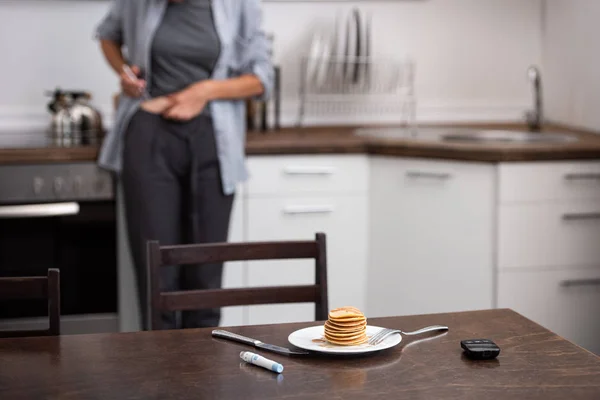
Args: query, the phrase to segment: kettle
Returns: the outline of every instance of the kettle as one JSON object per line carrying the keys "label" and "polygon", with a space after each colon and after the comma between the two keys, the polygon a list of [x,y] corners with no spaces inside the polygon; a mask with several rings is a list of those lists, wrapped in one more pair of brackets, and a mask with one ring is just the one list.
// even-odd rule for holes
{"label": "kettle", "polygon": [[101,113],[90,104],[91,94],[83,91],[64,91],[57,89],[46,94],[53,97],[48,105],[48,109],[52,115],[51,123],[49,129],[49,133],[53,138],[62,140],[66,139],[76,141],[82,143],[89,143],[94,141],[103,137],[105,132],[103,127]]}

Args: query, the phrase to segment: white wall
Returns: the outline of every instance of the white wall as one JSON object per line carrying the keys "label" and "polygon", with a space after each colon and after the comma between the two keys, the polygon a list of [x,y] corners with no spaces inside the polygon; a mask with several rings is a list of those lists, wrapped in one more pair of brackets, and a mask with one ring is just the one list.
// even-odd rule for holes
{"label": "white wall", "polygon": [[547,118],[559,122],[593,130],[600,132],[600,27],[597,20],[600,15],[600,0],[546,0],[543,42],[543,57]]}
{"label": "white wall", "polygon": [[[275,53],[284,70],[284,119],[289,122],[293,119],[296,108],[299,54],[307,47],[315,20],[333,22],[338,8],[356,5],[373,12],[375,54],[411,54],[417,62],[417,94],[419,102],[419,117],[423,120],[520,120],[523,110],[531,104],[530,92],[524,76],[527,66],[541,63],[541,0],[436,0],[385,2],[369,0],[355,3],[268,3],[264,4],[266,29],[276,34]],[[96,102],[106,111],[110,110],[110,97],[116,87],[116,80],[106,66],[92,37],[93,29],[107,8],[107,1],[77,0],[1,0],[0,5],[0,53],[2,57],[0,80],[0,126],[43,125],[46,121],[44,90],[60,86],[66,88],[84,88],[92,91]]]}

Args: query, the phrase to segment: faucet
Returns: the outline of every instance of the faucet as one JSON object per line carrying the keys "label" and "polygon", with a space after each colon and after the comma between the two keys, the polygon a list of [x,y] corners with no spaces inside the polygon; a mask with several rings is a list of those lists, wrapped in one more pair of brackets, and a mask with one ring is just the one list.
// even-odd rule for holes
{"label": "faucet", "polygon": [[532,89],[534,98],[534,110],[527,111],[525,115],[529,130],[532,132],[538,132],[542,129],[543,113],[541,79],[540,69],[535,66],[530,66],[527,71],[527,75],[529,80],[532,85]]}

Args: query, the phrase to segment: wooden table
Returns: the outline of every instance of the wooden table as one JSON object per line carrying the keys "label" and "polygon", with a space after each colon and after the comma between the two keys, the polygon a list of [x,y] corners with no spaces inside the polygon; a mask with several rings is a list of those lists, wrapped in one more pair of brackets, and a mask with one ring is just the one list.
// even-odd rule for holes
{"label": "wooden table", "polygon": [[[405,337],[399,347],[372,356],[355,358],[301,357],[290,358],[270,353],[262,353],[284,364],[284,373],[280,375],[240,362],[239,352],[249,347],[211,338],[210,329],[114,334],[108,334],[0,340],[0,399],[287,399],[448,399],[600,399],[600,358],[580,348],[510,310],[491,310],[462,313],[371,319],[370,324],[410,330],[433,324],[445,324],[451,328],[447,334],[416,342]],[[503,349],[500,357],[494,361],[474,362],[463,357],[459,341],[468,338],[491,338]],[[273,344],[286,345],[288,333],[312,323],[241,327],[229,329]]]}

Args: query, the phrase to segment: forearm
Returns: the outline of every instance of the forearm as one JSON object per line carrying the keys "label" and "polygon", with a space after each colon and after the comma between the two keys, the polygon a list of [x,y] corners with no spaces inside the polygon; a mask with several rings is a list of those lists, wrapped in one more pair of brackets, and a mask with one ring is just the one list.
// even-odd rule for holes
{"label": "forearm", "polygon": [[257,96],[263,93],[264,89],[263,85],[259,78],[251,74],[247,74],[238,77],[221,80],[213,80],[201,82],[197,85],[200,85],[200,90],[205,90],[207,99],[212,100],[237,99],[242,99]]}
{"label": "forearm", "polygon": [[118,74],[120,74],[125,63],[122,52],[121,47],[118,43],[110,40],[101,40],[101,48],[105,58],[113,70]]}

